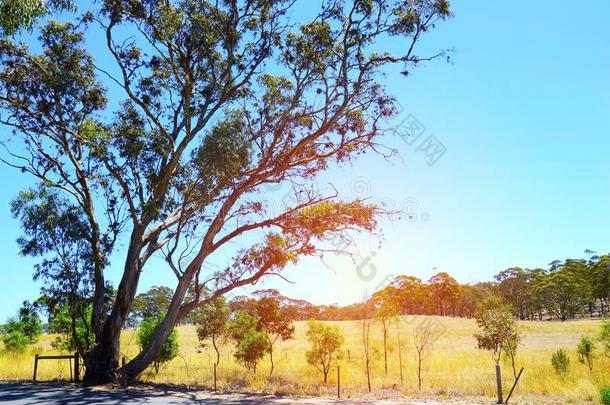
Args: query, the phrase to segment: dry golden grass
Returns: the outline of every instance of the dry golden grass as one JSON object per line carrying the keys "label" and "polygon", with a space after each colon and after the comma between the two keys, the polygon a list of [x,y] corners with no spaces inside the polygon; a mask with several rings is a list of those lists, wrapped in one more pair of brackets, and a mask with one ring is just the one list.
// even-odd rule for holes
{"label": "dry golden grass", "polygon": [[[401,325],[404,383],[400,385],[400,379],[395,328],[391,329],[388,376],[384,374],[380,328],[374,325],[372,329],[374,351],[373,372],[374,397],[417,396],[487,398],[495,395],[495,371],[492,358],[488,353],[476,349],[473,337],[476,327],[472,320],[448,318],[437,318],[447,330],[436,342],[430,368],[421,393],[417,391],[416,369],[412,337],[413,317],[402,317]],[[610,361],[599,350],[592,374],[585,365],[578,363],[575,348],[578,340],[582,335],[597,336],[600,322],[596,320],[580,320],[568,322],[519,322],[525,337],[518,354],[518,366],[523,366],[525,370],[513,398],[522,402],[567,402],[576,403],[597,402],[599,388],[610,383]],[[336,391],[336,370],[332,372],[328,386],[321,385],[321,374],[304,361],[307,347],[305,322],[297,322],[294,340],[279,343],[273,352],[276,362],[274,378],[268,379],[269,366],[267,357],[262,361],[255,376],[234,362],[229,345],[223,347],[218,376],[218,388],[228,391],[242,390],[275,393],[333,396]],[[206,386],[212,386],[214,353],[211,347],[200,347],[193,326],[182,326],[178,328],[180,356],[164,366],[157,376],[152,370],[143,374],[142,378],[154,382]],[[341,378],[343,395],[347,397],[366,397],[366,379],[362,358],[361,323],[350,322],[332,322],[341,328],[346,338],[345,352],[350,351],[350,360],[346,355],[341,364]],[[43,336],[39,344],[23,355],[1,354],[0,359],[0,380],[31,379],[34,353],[49,354],[54,353],[50,346],[51,336]],[[67,361],[41,361],[39,368],[39,379],[69,378],[70,372]],[[567,350],[571,363],[569,374],[561,378],[555,374],[550,361],[552,352],[560,348]],[[126,356],[133,357],[138,351],[134,330],[126,330],[122,337],[122,350]],[[503,364],[505,392],[512,383],[512,370],[508,364]]]}

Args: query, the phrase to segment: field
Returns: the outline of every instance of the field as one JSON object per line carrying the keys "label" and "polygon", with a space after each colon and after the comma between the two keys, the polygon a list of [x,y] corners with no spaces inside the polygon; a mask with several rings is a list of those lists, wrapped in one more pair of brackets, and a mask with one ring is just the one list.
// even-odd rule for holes
{"label": "field", "polygon": [[[341,328],[346,337],[345,356],[341,363],[341,384],[343,397],[368,397],[389,398],[398,396],[448,398],[460,397],[488,401],[495,393],[495,373],[494,364],[490,354],[476,349],[472,335],[476,328],[472,320],[448,318],[435,318],[445,331],[435,343],[429,372],[424,380],[422,392],[418,392],[412,333],[414,317],[403,317],[400,324],[404,380],[401,386],[395,326],[391,329],[388,375],[384,374],[380,327],[374,323],[371,329],[373,343],[372,394],[367,393],[361,341],[361,323],[353,321],[332,322]],[[597,336],[600,322],[596,320],[580,320],[568,322],[519,322],[525,337],[518,353],[517,366],[526,368],[513,397],[516,402],[578,403],[597,402],[599,387],[610,384],[610,360],[598,349],[593,372],[579,362],[575,350],[578,339],[583,335]],[[267,357],[262,361],[255,376],[233,361],[230,345],[223,348],[218,374],[218,389],[229,391],[252,391],[282,394],[336,396],[336,369],[332,372],[327,386],[323,386],[321,374],[305,362],[305,352],[308,345],[305,337],[306,323],[297,321],[295,339],[277,344],[274,353],[276,364],[273,379],[268,378],[269,362]],[[211,387],[213,379],[213,348],[199,346],[193,326],[182,326],[178,328],[180,356],[163,366],[159,374],[148,370],[142,377],[148,381]],[[28,353],[21,355],[2,354],[0,358],[0,380],[32,379],[33,353],[48,354],[54,353],[50,346],[53,336],[45,335]],[[68,378],[70,372],[67,361],[42,361],[39,367],[39,379]],[[551,365],[551,353],[560,348],[567,350],[570,358],[570,371],[565,377],[556,376]],[[122,350],[126,356],[133,357],[138,350],[133,330],[126,330],[122,338]],[[503,363],[505,393],[512,383],[512,370],[508,363]]]}

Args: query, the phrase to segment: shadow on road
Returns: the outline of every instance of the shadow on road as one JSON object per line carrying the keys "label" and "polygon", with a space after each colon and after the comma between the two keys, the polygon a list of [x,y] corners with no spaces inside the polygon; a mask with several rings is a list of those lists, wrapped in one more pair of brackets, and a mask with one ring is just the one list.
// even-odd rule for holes
{"label": "shadow on road", "polygon": [[206,393],[203,398],[197,395],[202,392],[171,392],[159,390],[151,391],[128,391],[91,389],[62,383],[37,383],[9,382],[0,384],[0,402],[7,404],[69,404],[74,405],[97,404],[126,404],[130,405],[143,404],[220,404],[238,405],[247,404],[284,404],[297,403],[301,404],[310,403],[329,403],[323,400],[319,402],[315,400],[311,402],[298,400],[294,402],[285,398],[251,394],[226,395],[222,394],[217,395]]}

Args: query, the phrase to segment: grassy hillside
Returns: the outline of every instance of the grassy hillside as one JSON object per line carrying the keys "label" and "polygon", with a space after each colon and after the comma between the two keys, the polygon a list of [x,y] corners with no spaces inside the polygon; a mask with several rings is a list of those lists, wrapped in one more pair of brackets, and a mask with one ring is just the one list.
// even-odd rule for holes
{"label": "grassy hillside", "polygon": [[[477,350],[472,336],[476,328],[472,320],[448,318],[436,318],[446,330],[436,342],[429,372],[425,379],[422,394],[418,393],[412,333],[413,317],[403,317],[401,321],[404,385],[400,384],[396,331],[394,326],[391,331],[388,376],[384,375],[380,327],[374,324],[371,330],[374,348],[373,379],[374,395],[378,397],[408,396],[477,397],[492,397],[495,392],[495,370],[490,353]],[[517,401],[567,401],[577,403],[597,401],[599,387],[610,383],[610,361],[598,350],[593,372],[578,362],[575,348],[578,340],[582,335],[597,336],[600,322],[596,320],[580,320],[569,322],[519,322],[525,338],[518,352],[518,365],[526,368],[514,396]],[[325,395],[332,396],[336,391],[336,370],[332,372],[328,388],[321,385],[321,374],[305,363],[305,352],[308,345],[305,337],[306,323],[297,321],[294,339],[277,345],[275,352],[276,366],[273,380],[268,379],[268,358],[264,359],[255,376],[234,362],[228,345],[222,351],[221,363],[218,371],[219,387],[226,390],[249,390],[279,393]],[[200,347],[193,326],[178,327],[180,356],[162,368],[158,376],[151,370],[143,375],[144,379],[156,382],[211,386],[214,354],[211,347]],[[345,356],[341,365],[341,379],[344,396],[358,397],[367,396],[361,341],[361,323],[353,321],[334,323],[342,329],[346,337]],[[24,355],[3,354],[0,358],[0,379],[31,379],[34,353],[53,354],[50,344],[53,336],[43,336],[39,344]],[[39,371],[40,379],[68,378],[69,374],[68,362],[48,361],[40,363]],[[571,365],[569,374],[564,377],[557,376],[551,366],[551,353],[562,347],[569,353]],[[127,357],[134,356],[138,350],[133,330],[128,330],[122,336],[122,350]],[[508,363],[503,364],[505,391],[512,385],[512,371]]]}

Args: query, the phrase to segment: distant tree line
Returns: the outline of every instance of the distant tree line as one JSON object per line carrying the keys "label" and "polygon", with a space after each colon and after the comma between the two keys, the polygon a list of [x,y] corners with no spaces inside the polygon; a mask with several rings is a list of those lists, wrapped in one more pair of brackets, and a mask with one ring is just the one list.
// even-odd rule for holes
{"label": "distant tree line", "polygon": [[[370,300],[375,301],[382,295],[396,303],[400,314],[449,316],[471,318],[475,315],[478,304],[490,296],[499,296],[512,307],[515,318],[522,320],[533,320],[556,319],[563,321],[584,316],[606,316],[610,310],[610,255],[599,255],[590,254],[588,259],[567,259],[563,261],[553,261],[547,269],[512,267],[496,274],[493,281],[470,284],[461,284],[447,272],[438,272],[425,282],[415,276],[398,275],[384,288],[374,293]],[[307,301],[283,296],[276,290],[259,290],[250,296],[237,296],[228,303],[232,311],[252,311],[260,297],[273,296],[279,303],[283,316],[292,320],[360,320],[368,302],[361,302],[345,306],[331,305],[315,305]]]}

